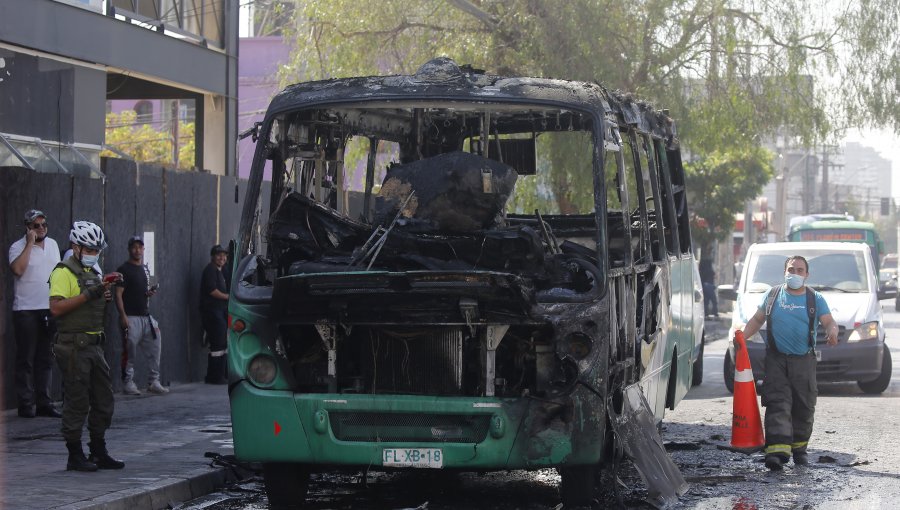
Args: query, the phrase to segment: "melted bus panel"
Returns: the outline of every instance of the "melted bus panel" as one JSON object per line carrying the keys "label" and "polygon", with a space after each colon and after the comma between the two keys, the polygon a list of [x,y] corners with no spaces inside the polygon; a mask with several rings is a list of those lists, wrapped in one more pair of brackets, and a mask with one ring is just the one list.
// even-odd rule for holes
{"label": "melted bus panel", "polygon": [[[702,311],[698,317],[683,175],[672,121],[664,114],[593,84],[529,78],[502,78],[459,67],[448,59],[435,59],[414,75],[344,79],[294,85],[276,96],[254,134],[257,147],[242,218],[230,313],[248,326],[228,338],[235,451],[241,459],[266,462],[266,487],[272,502],[302,500],[306,473],[317,466],[343,465],[484,470],[559,467],[563,476],[562,495],[568,505],[591,500],[595,471],[616,453],[610,419],[620,413],[626,388],[638,385],[656,422],[687,393],[702,334]],[[271,210],[257,211],[264,168],[272,168]],[[272,422],[279,422],[281,433],[272,434]]]}

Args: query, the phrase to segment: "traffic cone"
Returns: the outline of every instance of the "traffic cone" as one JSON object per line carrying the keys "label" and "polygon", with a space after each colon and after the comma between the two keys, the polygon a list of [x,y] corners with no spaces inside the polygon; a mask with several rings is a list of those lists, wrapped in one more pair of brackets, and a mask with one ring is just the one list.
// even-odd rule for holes
{"label": "traffic cone", "polygon": [[733,411],[732,435],[731,446],[736,449],[748,451],[755,451],[765,446],[761,418],[757,398],[755,383],[747,350],[743,332],[738,330],[735,334],[735,365]]}

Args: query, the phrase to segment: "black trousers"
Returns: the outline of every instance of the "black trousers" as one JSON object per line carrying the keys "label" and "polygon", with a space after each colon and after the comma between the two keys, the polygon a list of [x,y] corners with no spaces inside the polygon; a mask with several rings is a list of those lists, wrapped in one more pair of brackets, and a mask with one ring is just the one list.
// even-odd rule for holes
{"label": "black trousers", "polygon": [[55,327],[48,309],[17,311],[13,311],[13,324],[16,336],[16,367],[15,382],[17,398],[19,407],[37,406],[41,407],[51,405],[50,391],[52,372],[52,360],[51,341],[55,333]]}
{"label": "black trousers", "polygon": [[702,284],[704,295],[704,305],[705,315],[717,315],[718,313],[716,286],[711,282],[705,282]]}
{"label": "black trousers", "polygon": [[205,309],[201,311],[201,320],[206,335],[206,339],[209,345],[209,350],[213,352],[218,351],[224,351],[227,347],[227,309]]}
{"label": "black trousers", "polygon": [[794,452],[806,452],[813,429],[815,408],[817,400],[816,358],[813,352],[803,355],[787,355],[768,348],[765,360],[766,372],[762,390],[762,405],[766,407],[765,424],[766,454],[779,455],[786,459]]}

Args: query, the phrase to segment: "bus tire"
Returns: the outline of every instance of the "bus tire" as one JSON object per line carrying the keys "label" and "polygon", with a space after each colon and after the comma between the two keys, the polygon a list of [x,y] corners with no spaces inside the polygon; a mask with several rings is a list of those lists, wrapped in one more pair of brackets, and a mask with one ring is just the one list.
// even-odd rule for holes
{"label": "bus tire", "polygon": [[309,470],[305,465],[297,463],[263,463],[263,475],[266,493],[270,508],[275,509],[299,509],[304,507],[309,481]]}
{"label": "bus tire", "polygon": [[885,344],[883,351],[883,355],[881,373],[874,380],[868,381],[858,381],[857,384],[862,391],[868,394],[880,394],[886,390],[890,383],[892,372],[892,360],[890,351]]}
{"label": "bus tire", "polygon": [[677,349],[672,351],[671,366],[669,376],[667,383],[667,389],[665,402],[665,406],[667,409],[674,410],[676,397],[678,370],[677,364],[678,358],[678,354]]}
{"label": "bus tire", "polygon": [[597,476],[599,473],[599,468],[595,465],[582,465],[557,468],[561,478],[559,489],[560,495],[564,508],[583,507],[591,507],[593,501],[597,483]]}
{"label": "bus tire", "polygon": [[705,332],[701,337],[701,344],[698,356],[692,367],[692,387],[700,385],[703,380],[703,361],[705,346]]}

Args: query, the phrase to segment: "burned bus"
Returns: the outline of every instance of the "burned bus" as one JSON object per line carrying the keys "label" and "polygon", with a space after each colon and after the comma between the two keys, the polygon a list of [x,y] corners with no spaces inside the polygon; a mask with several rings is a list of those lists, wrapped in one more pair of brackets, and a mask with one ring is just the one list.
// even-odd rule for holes
{"label": "burned bus", "polygon": [[557,468],[561,474],[561,497],[568,504],[585,504],[593,495],[598,469],[622,450],[614,422],[627,406],[627,390],[636,388],[655,424],[686,395],[702,352],[702,299],[694,269],[684,175],[673,120],[664,112],[593,83],[494,76],[442,57],[426,63],[415,74],[326,80],[292,85],[274,97],[262,122],[247,133],[257,142],[235,250],[229,317],[229,387],[235,453],[240,460],[263,462],[266,489],[272,504],[303,502],[310,471],[357,466],[366,469],[440,469],[476,471]]}

